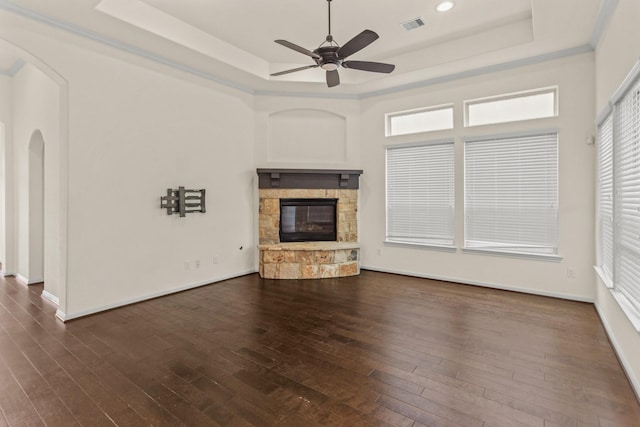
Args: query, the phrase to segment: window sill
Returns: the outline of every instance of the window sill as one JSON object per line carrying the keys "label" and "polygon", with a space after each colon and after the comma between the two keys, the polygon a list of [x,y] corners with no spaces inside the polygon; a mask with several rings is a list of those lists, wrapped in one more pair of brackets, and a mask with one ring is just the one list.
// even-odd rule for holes
{"label": "window sill", "polygon": [[603,270],[599,267],[594,265],[594,269],[602,282],[608,289],[612,289],[614,288],[613,284],[609,278],[605,275]]}
{"label": "window sill", "polygon": [[388,246],[405,247],[409,248],[426,249],[435,250],[447,252],[457,252],[457,247],[450,245],[443,245],[424,243],[411,242],[390,240],[385,240],[383,245]]}
{"label": "window sill", "polygon": [[611,282],[603,273],[601,268],[594,266],[594,268],[599,278],[607,288],[635,329],[640,335],[640,313],[629,301],[624,294],[617,290],[615,288]]}
{"label": "window sill", "polygon": [[518,258],[536,260],[542,261],[559,262],[564,258],[558,255],[530,253],[515,252],[475,248],[462,248],[462,253],[469,253],[493,256]]}

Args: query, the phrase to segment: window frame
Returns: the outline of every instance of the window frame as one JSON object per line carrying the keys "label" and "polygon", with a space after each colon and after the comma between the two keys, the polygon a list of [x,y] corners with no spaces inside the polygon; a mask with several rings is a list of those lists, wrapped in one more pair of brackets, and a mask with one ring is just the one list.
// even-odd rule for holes
{"label": "window frame", "polygon": [[[621,284],[626,266],[622,265],[622,252],[633,252],[633,248],[623,248],[626,234],[640,227],[640,218],[638,214],[629,228],[624,226],[630,221],[628,217],[623,221],[622,214],[625,197],[623,193],[627,184],[636,181],[638,173],[628,175],[627,170],[629,162],[640,155],[636,146],[631,150],[626,146],[628,135],[625,134],[627,122],[620,117],[629,114],[632,118],[631,125],[636,131],[632,145],[640,146],[640,93],[640,59],[635,64],[627,76],[611,98],[609,103],[596,119],[598,131],[597,147],[598,155],[596,164],[598,181],[596,213],[597,221],[597,256],[594,268],[602,282],[611,294],[638,333],[640,333],[640,290],[631,285]],[[611,146],[610,165],[612,177],[612,243],[612,271],[608,272],[603,262],[604,249],[602,218],[604,214],[601,201],[602,197],[601,172],[603,168],[602,143],[602,127],[609,119],[611,123]],[[622,108],[628,95],[635,96],[632,114]],[[636,244],[636,253],[632,254],[637,260],[640,255]]]}
{"label": "window frame", "polygon": [[[463,102],[464,122],[464,127],[469,128],[481,126],[488,126],[519,122],[552,118],[559,116],[559,86],[552,86],[516,92],[466,100]],[[553,114],[546,116],[530,117],[513,120],[500,120],[491,122],[475,124],[470,124],[470,112],[469,107],[475,105],[529,97],[548,93],[553,93],[554,100],[553,105]]]}
{"label": "window frame", "polygon": [[[388,113],[385,113],[385,137],[392,137],[408,135],[413,135],[422,133],[453,130],[455,128],[454,103],[446,103],[448,104],[443,104],[400,111]],[[414,132],[398,133],[393,133],[392,121],[394,118],[438,111],[443,111],[446,110],[451,110],[451,127],[441,128],[425,129]]]}

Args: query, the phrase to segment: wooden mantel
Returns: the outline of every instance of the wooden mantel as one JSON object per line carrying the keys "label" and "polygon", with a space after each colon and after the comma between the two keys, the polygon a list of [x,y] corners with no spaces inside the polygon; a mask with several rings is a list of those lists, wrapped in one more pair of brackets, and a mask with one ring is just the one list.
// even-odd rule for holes
{"label": "wooden mantel", "polygon": [[257,173],[259,177],[259,189],[277,188],[300,189],[359,189],[359,176],[364,172],[361,170],[340,170],[318,169],[262,169],[258,168]]}

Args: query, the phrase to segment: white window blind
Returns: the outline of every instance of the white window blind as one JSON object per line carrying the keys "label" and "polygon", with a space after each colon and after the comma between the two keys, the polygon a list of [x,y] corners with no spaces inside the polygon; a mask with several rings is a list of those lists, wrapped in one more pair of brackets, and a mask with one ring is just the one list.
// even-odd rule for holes
{"label": "white window blind", "polygon": [[492,250],[517,253],[557,254],[558,189],[557,131],[532,134],[472,139],[465,140],[465,248]]}
{"label": "white window blind", "polygon": [[614,199],[615,235],[614,286],[628,298],[638,311],[640,311],[640,83],[636,83],[616,105],[614,120],[614,176],[615,194]]}
{"label": "white window blind", "polygon": [[389,147],[386,151],[387,203],[387,242],[426,244],[449,246],[454,244],[454,147],[453,140],[408,146]]}
{"label": "white window blind", "polygon": [[613,284],[613,231],[614,227],[613,208],[613,119],[611,113],[602,123],[598,129],[598,171],[599,183],[598,194],[599,210],[598,214],[599,230],[599,243],[600,247],[599,256],[599,265],[603,273],[608,280]]}

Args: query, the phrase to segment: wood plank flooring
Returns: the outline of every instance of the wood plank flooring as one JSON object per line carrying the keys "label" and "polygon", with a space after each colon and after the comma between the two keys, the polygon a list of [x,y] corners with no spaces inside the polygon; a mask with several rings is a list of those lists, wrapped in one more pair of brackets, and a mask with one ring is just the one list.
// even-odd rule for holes
{"label": "wood plank flooring", "polygon": [[269,281],[250,275],[64,323],[54,319],[55,307],[40,297],[42,286],[25,287],[11,278],[0,279],[0,426],[318,426],[454,426],[477,427],[640,426],[640,408],[591,304],[365,271],[358,277],[309,281]]}

